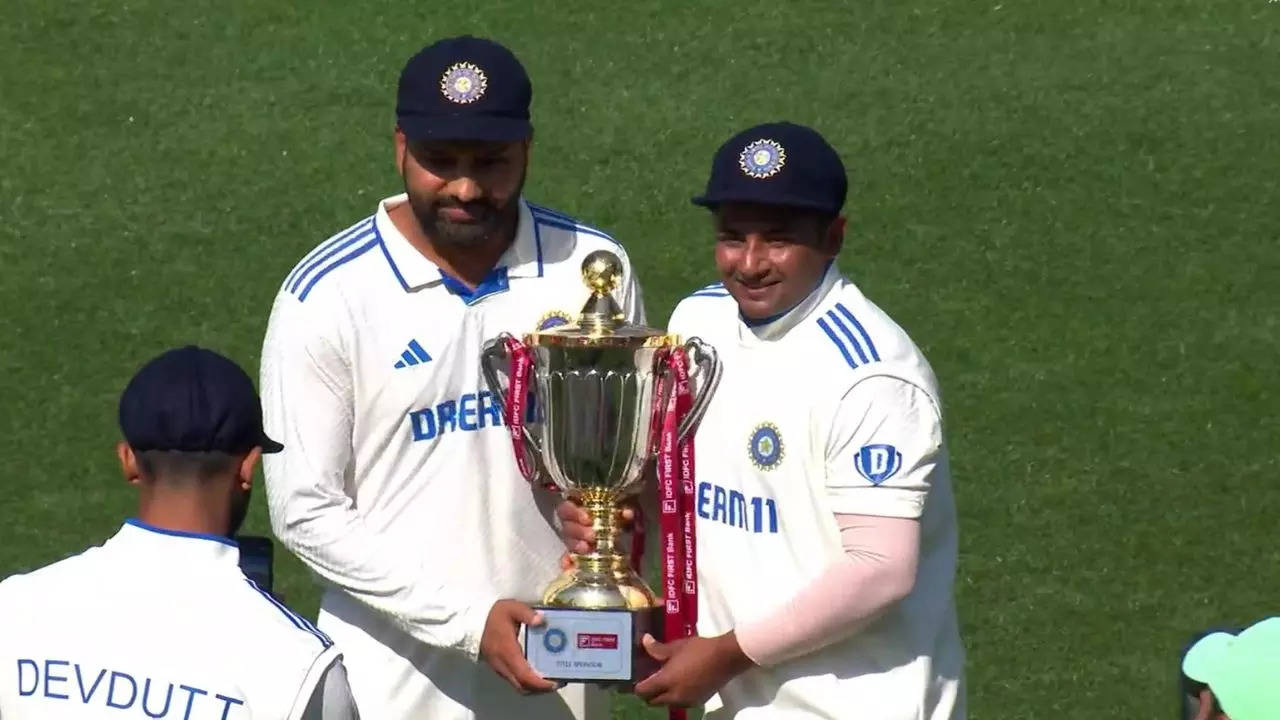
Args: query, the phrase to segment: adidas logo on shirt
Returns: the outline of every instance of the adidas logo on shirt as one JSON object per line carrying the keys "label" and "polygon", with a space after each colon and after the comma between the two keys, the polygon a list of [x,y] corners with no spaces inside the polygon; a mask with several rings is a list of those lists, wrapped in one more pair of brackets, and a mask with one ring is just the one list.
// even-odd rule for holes
{"label": "adidas logo on shirt", "polygon": [[415,338],[409,342],[406,350],[402,352],[399,360],[394,364],[394,368],[399,369],[426,363],[432,361],[431,357],[422,347]]}

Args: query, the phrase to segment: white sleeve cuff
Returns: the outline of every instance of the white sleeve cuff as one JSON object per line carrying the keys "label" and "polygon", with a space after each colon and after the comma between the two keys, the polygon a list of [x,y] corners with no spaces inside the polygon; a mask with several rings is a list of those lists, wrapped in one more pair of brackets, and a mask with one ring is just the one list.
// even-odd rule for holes
{"label": "white sleeve cuff", "polygon": [[828,507],[834,514],[864,515],[916,519],[922,516],[927,493],[923,490],[894,488],[890,487],[828,487],[826,492]]}

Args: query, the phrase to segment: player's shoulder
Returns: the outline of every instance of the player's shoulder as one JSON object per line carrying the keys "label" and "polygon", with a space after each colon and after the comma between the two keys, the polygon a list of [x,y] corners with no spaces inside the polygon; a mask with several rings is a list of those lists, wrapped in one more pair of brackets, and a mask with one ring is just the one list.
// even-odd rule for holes
{"label": "player's shoulder", "polygon": [[524,204],[528,209],[534,232],[541,250],[549,263],[563,261],[577,272],[578,265],[585,256],[597,250],[606,250],[620,257],[626,271],[630,271],[630,261],[624,246],[609,233],[570,214],[525,200]]}
{"label": "player's shoulder", "polygon": [[687,295],[678,302],[669,320],[668,327],[672,333],[688,336],[695,335],[706,338],[719,332],[736,328],[737,304],[721,282],[715,282],[701,287]]}
{"label": "player's shoulder", "polygon": [[372,214],[333,234],[315,246],[298,261],[287,274],[279,289],[278,300],[287,298],[304,305],[314,297],[329,295],[334,287],[350,280],[373,263],[386,263],[379,249],[382,243],[377,224],[377,214]]}
{"label": "player's shoulder", "polygon": [[936,381],[924,355],[900,325],[878,306],[865,296],[853,282],[841,277],[837,284],[804,324],[799,338],[806,349],[836,377],[848,382],[850,386],[867,377],[876,376],[898,377],[910,383],[924,386],[933,393]]}
{"label": "player's shoulder", "polygon": [[310,621],[286,605],[246,576],[233,574],[228,578],[225,590],[229,604],[234,603],[244,627],[253,629],[244,636],[252,637],[255,645],[267,652],[299,656],[305,660],[316,656],[333,646],[333,641]]}
{"label": "player's shoulder", "polygon": [[88,587],[97,582],[99,573],[94,573],[94,568],[102,557],[102,547],[94,546],[82,552],[25,573],[12,575],[0,582],[0,607],[11,608],[26,606],[43,606],[52,600],[65,596],[64,590],[79,584]]}

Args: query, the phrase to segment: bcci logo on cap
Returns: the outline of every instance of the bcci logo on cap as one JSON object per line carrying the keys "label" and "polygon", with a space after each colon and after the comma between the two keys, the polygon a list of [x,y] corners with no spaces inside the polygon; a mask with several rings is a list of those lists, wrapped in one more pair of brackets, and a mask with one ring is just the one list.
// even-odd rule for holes
{"label": "bcci logo on cap", "polygon": [[893,445],[885,444],[874,444],[861,447],[854,459],[856,471],[874,485],[879,485],[897,473],[902,463],[902,455]]}
{"label": "bcci logo on cap", "polygon": [[750,177],[758,179],[768,178],[778,173],[786,163],[786,153],[784,148],[775,141],[767,139],[759,139],[747,145],[740,154],[739,163],[743,172]]}
{"label": "bcci logo on cap", "polygon": [[765,470],[771,469],[780,463],[784,456],[784,446],[777,427],[771,423],[763,423],[755,428],[749,440],[749,455],[753,463],[758,469]]}
{"label": "bcci logo on cap", "polygon": [[487,88],[487,77],[481,69],[472,63],[464,62],[454,64],[445,71],[440,81],[440,88],[443,95],[449,100],[455,103],[464,104],[472,103],[483,96]]}

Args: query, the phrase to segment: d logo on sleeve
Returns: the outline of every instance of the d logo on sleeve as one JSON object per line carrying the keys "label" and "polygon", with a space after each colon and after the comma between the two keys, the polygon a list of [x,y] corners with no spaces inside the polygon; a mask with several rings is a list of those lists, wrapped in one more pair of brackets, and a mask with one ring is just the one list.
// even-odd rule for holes
{"label": "d logo on sleeve", "polygon": [[855,456],[854,461],[858,473],[874,485],[880,485],[898,472],[902,463],[902,455],[893,445],[885,444],[870,444],[862,447]]}

